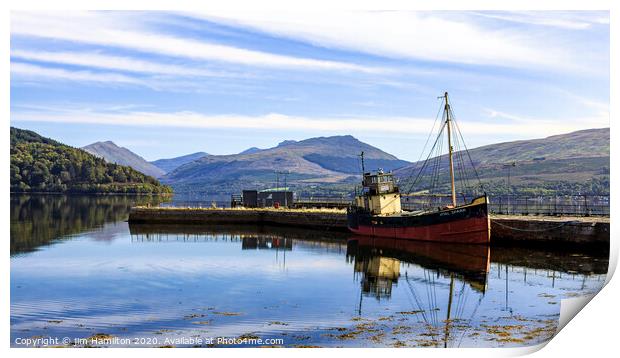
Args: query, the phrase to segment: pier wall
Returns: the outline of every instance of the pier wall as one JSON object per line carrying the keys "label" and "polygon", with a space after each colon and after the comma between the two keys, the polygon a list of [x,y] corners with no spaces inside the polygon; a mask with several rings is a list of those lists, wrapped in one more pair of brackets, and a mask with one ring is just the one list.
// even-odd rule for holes
{"label": "pier wall", "polygon": [[491,240],[498,244],[508,243],[512,244],[537,245],[552,245],[556,248],[582,246],[586,246],[596,249],[605,249],[609,250],[610,230],[609,218],[555,218],[522,216],[504,217],[499,216],[491,218]]}
{"label": "pier wall", "polygon": [[320,211],[253,209],[202,209],[180,208],[132,208],[128,220],[133,223],[176,224],[232,224],[279,225],[331,230],[336,231],[347,231],[347,225],[346,214],[338,211]]}
{"label": "pier wall", "polygon": [[[183,208],[153,208],[137,207],[130,210],[129,223],[162,224],[232,224],[277,225],[324,230],[347,232],[346,214],[342,211],[334,210],[257,209],[205,209]],[[599,250],[609,250],[610,228],[609,218],[574,218],[519,216],[492,216],[491,221],[491,245],[508,245],[543,246],[558,249],[571,249],[577,247]]]}

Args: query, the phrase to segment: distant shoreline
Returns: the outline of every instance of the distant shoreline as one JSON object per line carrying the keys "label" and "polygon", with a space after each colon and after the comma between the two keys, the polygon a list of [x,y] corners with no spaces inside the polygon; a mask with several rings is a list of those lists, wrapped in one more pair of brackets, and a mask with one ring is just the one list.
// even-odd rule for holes
{"label": "distant shoreline", "polygon": [[32,195],[30,194],[39,195],[81,195],[104,196],[172,196],[176,193],[133,193],[111,192],[50,192],[42,192],[14,191],[10,191],[10,194],[25,194]]}

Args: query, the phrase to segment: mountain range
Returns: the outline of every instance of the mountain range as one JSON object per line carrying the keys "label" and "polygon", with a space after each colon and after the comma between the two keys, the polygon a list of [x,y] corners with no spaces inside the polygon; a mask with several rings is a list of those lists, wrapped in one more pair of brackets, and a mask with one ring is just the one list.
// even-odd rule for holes
{"label": "mountain range", "polygon": [[[535,193],[556,192],[563,192],[563,187],[570,188],[564,191],[583,192],[597,192],[604,191],[609,192],[608,184],[610,168],[610,132],[609,128],[583,130],[539,139],[514,141],[487,145],[469,150],[469,155],[463,153],[464,167],[472,172],[470,158],[482,182],[490,191],[506,193],[515,190],[524,194],[535,189]],[[438,184],[447,188],[449,175],[447,155],[439,158],[441,164],[438,170],[440,180]],[[394,172],[397,177],[408,178],[422,168],[422,161],[402,167]],[[423,182],[416,190],[428,189]],[[471,174],[470,180],[474,180],[475,174]],[[509,180],[511,188],[507,188]]]}
{"label": "mountain range", "polygon": [[[279,179],[282,185],[286,179],[288,186],[316,191],[348,192],[359,179],[361,168],[359,153],[364,152],[366,170],[382,169],[394,171],[403,191],[409,190],[410,180],[423,163],[409,163],[349,135],[312,138],[300,141],[286,140],[272,148],[262,149],[252,147],[237,154],[225,155],[210,155],[204,152],[200,152],[178,157],[147,162],[139,156],[110,142],[87,146],[90,150],[97,151],[98,155],[117,163],[130,163],[131,158],[135,169],[156,167],[158,177],[179,192],[192,191],[219,193],[237,192],[243,189],[274,187]],[[490,192],[505,193],[514,190],[525,193],[529,190],[558,192],[575,190],[584,191],[608,191],[609,165],[609,128],[585,130],[538,139],[504,142],[471,149],[468,156],[463,154],[465,164],[469,164],[470,157],[482,182]],[[447,160],[445,154],[440,161],[438,186],[448,186],[448,173]],[[427,190],[429,183],[422,182],[413,191]]]}
{"label": "mountain range", "polygon": [[123,147],[120,147],[111,141],[106,141],[104,142],[96,142],[81,148],[89,153],[102,158],[109,163],[115,163],[121,165],[129,166],[147,175],[157,178],[162,176],[167,172],[150,163],[140,156]]}
{"label": "mountain range", "polygon": [[363,150],[367,164],[389,170],[400,167],[409,163],[370,145],[362,142],[351,136],[333,136],[313,138],[300,141],[285,141],[272,148],[231,155],[207,156],[179,167],[162,178],[163,181],[178,188],[218,188],[225,191],[234,190],[250,187],[263,187],[267,185],[276,185],[276,171],[280,171],[283,181],[285,172],[288,184],[301,185],[336,183],[341,182],[361,171],[360,162],[358,155]]}
{"label": "mountain range", "polygon": [[158,159],[149,163],[153,165],[160,169],[165,173],[170,172],[179,167],[183,165],[208,155],[210,154],[203,152],[197,152],[190,154],[186,155],[177,157],[164,159]]}

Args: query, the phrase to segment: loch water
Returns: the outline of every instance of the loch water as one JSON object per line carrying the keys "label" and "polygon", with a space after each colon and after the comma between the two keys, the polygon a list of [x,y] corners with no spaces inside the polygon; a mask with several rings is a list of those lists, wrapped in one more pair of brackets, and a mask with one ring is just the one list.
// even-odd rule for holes
{"label": "loch water", "polygon": [[220,347],[224,346],[349,347],[495,347],[535,345],[551,338],[557,326],[562,298],[596,294],[602,287],[608,267],[608,255],[588,252],[420,243],[364,237],[321,230],[244,226],[210,226],[130,225],[126,222],[131,205],[158,205],[164,199],[146,196],[11,195],[10,262],[10,306],[11,346],[133,346]]}

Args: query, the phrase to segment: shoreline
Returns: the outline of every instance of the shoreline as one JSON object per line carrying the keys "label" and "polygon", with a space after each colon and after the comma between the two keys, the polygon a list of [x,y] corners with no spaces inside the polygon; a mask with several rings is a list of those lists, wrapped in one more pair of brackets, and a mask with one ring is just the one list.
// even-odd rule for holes
{"label": "shoreline", "polygon": [[15,192],[11,191],[9,195],[71,195],[94,196],[157,196],[173,196],[175,193],[134,193],[112,192],[58,192]]}

